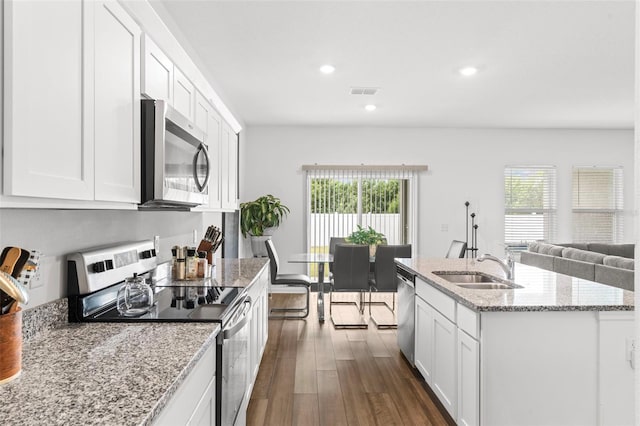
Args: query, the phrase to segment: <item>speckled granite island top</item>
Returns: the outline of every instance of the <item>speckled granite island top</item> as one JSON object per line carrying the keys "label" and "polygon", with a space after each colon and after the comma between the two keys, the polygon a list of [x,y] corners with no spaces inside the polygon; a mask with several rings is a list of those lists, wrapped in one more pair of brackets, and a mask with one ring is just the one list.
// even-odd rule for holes
{"label": "speckled granite island top", "polygon": [[88,324],[70,324],[66,327],[46,331],[23,345],[22,374],[16,379],[0,386],[0,417],[3,425],[149,425],[175,392],[210,345],[214,345],[219,325],[211,323],[114,324],[92,323]]}
{"label": "speckled granite island top", "polygon": [[434,287],[452,297],[462,304],[476,311],[599,311],[634,310],[634,292],[627,291],[610,286],[537,268],[516,262],[514,282],[523,287],[515,289],[490,289],[486,290],[462,288],[434,274],[433,271],[446,271],[450,272],[475,271],[483,272],[502,278],[505,274],[497,263],[489,261],[478,262],[474,259],[413,258],[395,260],[399,265],[415,273]]}

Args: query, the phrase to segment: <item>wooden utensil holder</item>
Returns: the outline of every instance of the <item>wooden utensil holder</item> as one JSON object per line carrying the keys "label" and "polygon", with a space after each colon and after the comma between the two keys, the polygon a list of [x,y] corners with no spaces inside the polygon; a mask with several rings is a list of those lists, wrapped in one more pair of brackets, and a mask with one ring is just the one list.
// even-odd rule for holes
{"label": "wooden utensil holder", "polygon": [[0,384],[8,382],[19,376],[21,372],[22,346],[22,311],[20,307],[16,312],[0,315]]}

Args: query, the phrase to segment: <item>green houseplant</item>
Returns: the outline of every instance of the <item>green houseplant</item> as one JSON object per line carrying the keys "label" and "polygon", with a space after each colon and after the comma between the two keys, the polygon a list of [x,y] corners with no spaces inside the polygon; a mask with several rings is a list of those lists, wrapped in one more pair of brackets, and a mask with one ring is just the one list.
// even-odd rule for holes
{"label": "green houseplant", "polygon": [[383,234],[376,231],[370,226],[366,229],[357,224],[357,230],[354,231],[347,237],[347,241],[354,244],[361,244],[370,246],[370,252],[371,256],[374,256],[377,245],[382,244],[386,244],[386,238]]}
{"label": "green houseplant", "polygon": [[278,227],[284,218],[290,211],[288,207],[281,203],[280,199],[270,194],[268,194],[251,201],[240,204],[240,226],[243,237],[250,237],[253,254],[257,257],[267,257],[266,248],[264,242],[269,239],[273,228]]}

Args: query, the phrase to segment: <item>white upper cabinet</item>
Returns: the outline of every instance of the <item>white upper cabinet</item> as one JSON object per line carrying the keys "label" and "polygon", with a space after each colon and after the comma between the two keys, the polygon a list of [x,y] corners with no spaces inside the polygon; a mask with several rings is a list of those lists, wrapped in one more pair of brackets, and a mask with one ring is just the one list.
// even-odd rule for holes
{"label": "white upper cabinet", "polygon": [[141,93],[152,99],[161,99],[166,101],[171,105],[173,102],[174,66],[172,62],[146,34],[142,39],[142,47],[143,51],[141,81]]}
{"label": "white upper cabinet", "polygon": [[96,2],[94,16],[95,29],[94,33],[95,107],[94,111],[95,159],[95,200],[139,203],[141,195],[140,122],[140,28],[115,0]]}
{"label": "white upper cabinet", "polygon": [[83,32],[92,30],[83,25],[83,13],[86,13],[85,3],[78,1],[13,1],[4,3],[4,36],[5,40],[4,63],[5,70],[4,81],[5,99],[4,122],[4,195],[87,200],[92,200],[94,195],[93,142],[90,122],[83,112],[83,104],[87,101],[83,86],[85,77],[83,73]]}
{"label": "white upper cabinet", "polygon": [[234,210],[238,208],[237,191],[237,181],[238,165],[237,167],[238,141],[237,136],[226,122],[223,121],[221,142],[222,146],[221,153],[221,188],[222,210]]}
{"label": "white upper cabinet", "polygon": [[194,119],[195,95],[195,87],[177,67],[174,67],[173,101],[173,107],[184,116],[193,121]]}
{"label": "white upper cabinet", "polygon": [[221,209],[221,197],[220,184],[221,178],[220,161],[222,121],[220,115],[199,91],[196,91],[195,106],[195,122],[197,126],[203,130],[205,134],[205,143],[207,147],[210,159],[210,176],[208,188],[209,202],[208,206],[202,206],[203,209]]}

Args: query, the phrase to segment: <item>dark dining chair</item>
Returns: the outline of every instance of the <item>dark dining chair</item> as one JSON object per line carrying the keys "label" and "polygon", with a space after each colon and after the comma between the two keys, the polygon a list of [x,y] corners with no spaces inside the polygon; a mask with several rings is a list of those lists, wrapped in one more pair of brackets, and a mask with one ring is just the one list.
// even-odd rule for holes
{"label": "dark dining chair", "polygon": [[[310,299],[310,292],[311,280],[309,276],[302,274],[283,274],[279,273],[279,259],[274,245],[271,240],[267,240],[265,243],[270,261],[270,279],[272,285],[284,285],[292,287],[301,287],[305,289],[306,297],[306,301],[305,306],[298,308],[270,308],[269,313],[269,318],[278,319],[304,319],[309,315]],[[273,312],[283,312],[279,315],[273,314]],[[287,315],[286,312],[291,312],[295,314]]]}
{"label": "dark dining chair", "polygon": [[446,255],[446,258],[461,258],[465,257],[466,252],[467,248],[467,243],[462,241],[453,240]]}
{"label": "dark dining chair", "polygon": [[[330,283],[330,294],[329,299],[330,317],[335,327],[340,328],[367,328],[368,325],[361,316],[364,314],[364,294],[368,290],[369,266],[369,246],[365,245],[343,244],[336,244],[335,249],[333,267],[333,276]],[[333,302],[333,292],[360,292],[360,303],[359,310],[361,317],[361,323],[337,324],[332,315],[332,304],[355,304],[358,306],[356,302]]]}
{"label": "dark dining chair", "polygon": [[[329,248],[329,254],[334,256],[335,252],[335,246],[338,244],[347,244],[347,238],[343,237],[330,237]],[[333,262],[329,262],[329,277],[331,280],[333,269]]]}
{"label": "dark dining chair", "polygon": [[390,306],[385,302],[376,302],[376,304],[382,304],[388,308],[392,313],[395,313],[395,295],[397,291],[396,270],[395,258],[410,258],[412,255],[412,247],[409,243],[404,245],[378,245],[375,258],[374,267],[374,272],[369,282],[369,313],[371,318],[378,328],[397,328],[397,322],[378,322],[371,312],[372,298],[372,291],[381,292],[392,292],[392,305]]}

